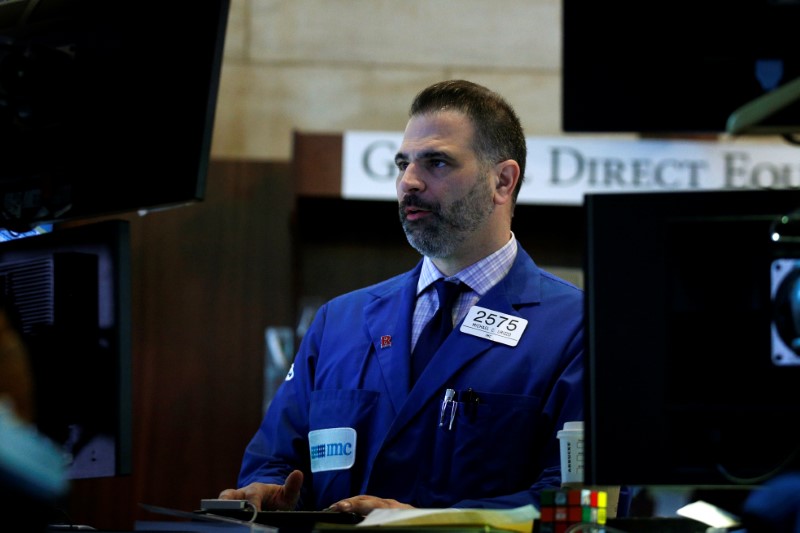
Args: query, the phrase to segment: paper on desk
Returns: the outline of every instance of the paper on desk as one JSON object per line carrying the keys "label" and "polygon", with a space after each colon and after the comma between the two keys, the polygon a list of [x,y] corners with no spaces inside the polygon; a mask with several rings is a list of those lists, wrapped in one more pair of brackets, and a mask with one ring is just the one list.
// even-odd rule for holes
{"label": "paper on desk", "polygon": [[693,502],[678,509],[676,512],[679,515],[696,520],[714,528],[727,528],[736,527],[740,525],[738,518],[734,515],[724,510],[701,500]]}
{"label": "paper on desk", "polygon": [[466,509],[458,508],[436,509],[374,509],[355,527],[368,526],[489,526],[493,528],[525,533],[531,533],[534,520],[540,516],[539,511],[531,504],[511,509]]}

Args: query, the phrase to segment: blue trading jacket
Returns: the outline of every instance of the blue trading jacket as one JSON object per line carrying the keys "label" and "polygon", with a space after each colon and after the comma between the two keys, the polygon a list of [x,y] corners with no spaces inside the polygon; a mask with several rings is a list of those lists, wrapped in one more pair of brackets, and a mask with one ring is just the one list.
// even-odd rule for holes
{"label": "blue trading jacket", "polygon": [[[341,499],[361,493],[391,499],[426,508],[457,507],[490,508],[517,507],[531,503],[539,507],[539,490],[560,486],[559,444],[555,435],[565,421],[583,420],[583,291],[540,269],[520,246],[511,272],[476,303],[482,307],[529,321],[516,347],[460,332],[458,324],[409,391],[410,326],[421,262],[413,270],[380,283],[335,298],[319,309],[297,352],[292,369],[272,400],[267,414],[245,452],[238,482],[241,487],[255,481],[280,484],[294,468],[304,470],[305,480],[300,508],[320,510]],[[446,423],[440,427],[443,397],[447,388],[456,389],[458,403],[450,430],[451,405],[446,414]],[[466,403],[466,390],[471,389],[478,400]]]}

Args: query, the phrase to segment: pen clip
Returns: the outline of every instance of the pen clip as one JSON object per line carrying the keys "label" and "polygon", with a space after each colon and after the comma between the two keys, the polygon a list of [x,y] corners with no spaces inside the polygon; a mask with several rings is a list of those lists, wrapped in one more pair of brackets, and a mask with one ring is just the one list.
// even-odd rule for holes
{"label": "pen clip", "polygon": [[452,402],[451,416],[450,417],[449,425],[448,429],[452,431],[458,405],[459,404],[456,402]]}
{"label": "pen clip", "polygon": [[[446,389],[444,397],[441,406],[439,426],[442,427],[444,424],[445,415],[447,408],[448,404],[455,406],[455,402],[454,400],[456,392],[454,389]],[[452,429],[452,418],[455,415],[451,415],[450,429]]]}
{"label": "pen clip", "polygon": [[471,388],[468,388],[464,395],[463,401],[465,409],[465,413],[473,420],[477,412],[478,406],[480,402],[480,399],[476,392]]}

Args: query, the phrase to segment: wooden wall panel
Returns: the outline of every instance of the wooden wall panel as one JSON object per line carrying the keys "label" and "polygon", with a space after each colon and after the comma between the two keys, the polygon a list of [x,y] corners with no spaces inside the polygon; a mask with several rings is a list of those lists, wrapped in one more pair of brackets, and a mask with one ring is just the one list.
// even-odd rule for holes
{"label": "wooden wall panel", "polygon": [[293,175],[295,179],[295,189],[297,196],[322,197],[338,198],[341,194],[342,154],[343,146],[343,136],[339,133],[332,134],[295,132],[293,136]]}

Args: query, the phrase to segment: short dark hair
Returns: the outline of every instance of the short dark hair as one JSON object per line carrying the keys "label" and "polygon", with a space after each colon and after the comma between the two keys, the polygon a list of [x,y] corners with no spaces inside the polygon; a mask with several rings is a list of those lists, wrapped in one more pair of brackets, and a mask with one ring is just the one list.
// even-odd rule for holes
{"label": "short dark hair", "polygon": [[447,110],[462,112],[474,125],[475,135],[473,148],[483,164],[492,165],[504,160],[514,159],[520,167],[520,178],[513,194],[515,203],[524,178],[527,149],[523,129],[516,113],[510,104],[499,94],[481,85],[465,80],[449,80],[436,83],[420,91],[413,100],[409,112],[410,117]]}

